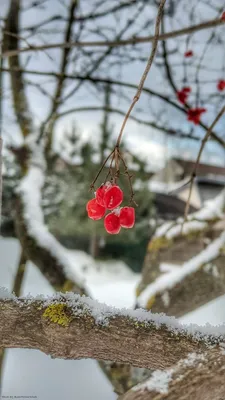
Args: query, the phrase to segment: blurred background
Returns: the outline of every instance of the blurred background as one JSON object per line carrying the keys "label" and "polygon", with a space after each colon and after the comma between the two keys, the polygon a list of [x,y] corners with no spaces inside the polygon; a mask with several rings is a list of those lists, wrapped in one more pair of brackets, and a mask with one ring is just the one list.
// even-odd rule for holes
{"label": "blurred background", "polygon": [[[82,271],[90,295],[102,302],[120,307],[135,307],[135,289],[139,282],[148,244],[157,228],[164,223],[183,216],[189,193],[189,182],[204,135],[224,103],[225,95],[225,51],[224,24],[219,23],[212,27],[159,41],[156,55],[141,97],[134,109],[125,129],[121,149],[132,177],[132,182],[137,204],[135,228],[124,230],[116,237],[105,232],[102,221],[93,222],[86,215],[86,203],[92,197],[89,188],[100,167],[115,144],[125,114],[134,96],[151,50],[151,43],[143,39],[154,35],[155,23],[159,0],[36,0],[1,0],[0,11],[1,40],[0,111],[0,127],[3,140],[3,196],[0,247],[0,284],[19,295],[52,294],[57,287],[28,256],[24,249],[18,226],[17,204],[18,188],[25,173],[29,147],[45,139],[46,172],[41,195],[41,206],[46,226],[63,248],[64,255],[70,264]],[[54,360],[38,351],[15,349],[1,352],[0,373],[2,396],[33,396],[39,399],[117,399],[112,386],[102,372],[97,362],[90,360],[69,361],[65,360]],[[216,133],[206,144],[199,165],[190,200],[190,214],[199,211],[207,201],[212,200],[225,189],[225,116],[216,125]],[[166,0],[161,28],[162,33],[175,31],[220,18],[224,10],[224,0]],[[225,297],[221,296],[182,318],[184,322],[221,324],[225,322]],[[129,185],[125,174],[121,174],[119,183],[125,194],[125,202],[129,201]],[[206,109],[198,121],[191,120],[189,110]],[[97,186],[104,182],[110,165],[106,164],[97,182]],[[184,102],[180,94],[185,87],[190,90]],[[38,183],[34,182],[34,200]],[[75,45],[65,47],[68,42]]]}

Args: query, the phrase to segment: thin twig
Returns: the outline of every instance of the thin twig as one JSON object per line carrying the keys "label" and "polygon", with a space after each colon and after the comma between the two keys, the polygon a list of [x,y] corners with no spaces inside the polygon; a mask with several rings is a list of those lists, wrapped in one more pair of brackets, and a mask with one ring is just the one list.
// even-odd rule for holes
{"label": "thin twig", "polygon": [[152,64],[156,51],[159,37],[160,29],[160,24],[163,13],[163,10],[166,0],[161,0],[158,10],[157,19],[156,17],[155,33],[151,53],[147,62],[147,63],[146,67],[142,76],[136,93],[131,104],[125,117],[123,123],[117,140],[116,147],[119,147],[122,137],[123,132],[127,121],[131,112],[135,105],[138,101],[141,95],[142,90],[146,79]]}
{"label": "thin twig", "polygon": [[[156,52],[158,41],[160,30],[160,24],[163,12],[163,8],[166,0],[161,0],[158,10],[155,27],[155,33],[151,52],[149,57],[147,63],[146,67],[143,73],[135,95],[131,104],[127,112],[123,121],[117,141],[115,146],[113,150],[102,164],[96,176],[90,186],[91,191],[94,187],[94,185],[105,165],[111,156],[115,161],[116,172],[114,178],[115,183],[119,175],[119,164],[120,158],[124,162],[123,158],[120,152],[119,148],[123,133],[125,127],[131,112],[141,95],[144,84],[152,64]],[[129,183],[131,188],[131,201],[133,201],[134,194],[131,182],[131,179],[127,169],[127,175],[129,179]],[[112,167],[112,162],[111,160],[110,171]]]}
{"label": "thin twig", "polygon": [[121,159],[124,166],[124,172],[128,179],[128,181],[130,189],[130,204],[134,203],[133,204],[137,207],[138,206],[134,199],[134,193],[132,183],[131,179],[132,180],[133,175],[130,174],[126,163],[122,155],[120,154]]}
{"label": "thin twig", "polygon": [[[3,57],[11,57],[21,53],[29,52],[40,51],[47,49],[63,48],[80,47],[116,47],[135,44],[142,43],[147,43],[154,42],[156,36],[151,36],[147,37],[141,37],[137,38],[133,37],[128,39],[116,41],[110,41],[102,42],[104,41],[76,42],[70,42],[62,43],[48,44],[37,46],[31,46],[28,48],[23,48],[14,50],[10,50],[3,53]],[[225,24],[225,21],[221,19],[214,19],[193,26],[159,35],[158,40],[165,40],[176,37],[193,33],[202,30],[216,27],[217,26]]]}
{"label": "thin twig", "polygon": [[102,164],[97,174],[92,182],[90,186],[90,190],[92,190],[94,187],[94,185],[102,171],[107,162],[114,153],[114,149],[113,149]]}
{"label": "thin twig", "polygon": [[204,137],[202,140],[201,144],[196,161],[191,177],[190,182],[190,186],[188,198],[186,205],[184,214],[184,218],[182,226],[182,228],[187,219],[188,213],[190,206],[190,202],[193,186],[194,182],[197,172],[198,167],[203,150],[211,134],[213,129],[217,123],[224,113],[225,111],[225,106],[223,106],[223,107],[218,114],[209,128]]}

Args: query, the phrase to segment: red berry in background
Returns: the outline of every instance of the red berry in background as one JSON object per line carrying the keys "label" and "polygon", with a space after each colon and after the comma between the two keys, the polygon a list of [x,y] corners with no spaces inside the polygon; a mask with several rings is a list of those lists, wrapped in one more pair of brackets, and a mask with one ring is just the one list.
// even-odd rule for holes
{"label": "red berry in background", "polygon": [[187,99],[187,94],[182,91],[177,91],[177,98],[180,103],[185,104]]}
{"label": "red berry in background", "polygon": [[225,11],[224,11],[221,16],[221,20],[225,21]]}
{"label": "red berry in background", "polygon": [[183,87],[182,91],[183,89],[183,93],[184,92],[188,94],[191,92],[191,88],[189,87]]}
{"label": "red berry in background", "polygon": [[119,233],[121,228],[120,224],[120,220],[119,216],[112,212],[113,213],[107,214],[104,220],[104,224],[106,231],[110,234],[117,234]]}
{"label": "red berry in background", "polygon": [[120,225],[124,228],[131,228],[134,226],[135,220],[135,209],[132,207],[122,207],[120,211],[120,217],[119,215]]}
{"label": "red berry in background", "polygon": [[219,80],[217,84],[217,88],[220,92],[221,91],[225,90],[225,80]]}
{"label": "red berry in background", "polygon": [[185,87],[183,88],[179,91],[177,91],[177,99],[183,104],[185,104],[187,100],[188,96],[191,91],[191,88],[189,87]]}
{"label": "red berry in background", "polygon": [[207,111],[205,108],[201,108],[197,107],[198,108],[189,109],[188,112],[188,117],[187,119],[192,122],[196,125],[198,125],[200,122],[201,115]]}
{"label": "red berry in background", "polygon": [[123,200],[123,191],[118,187],[120,186],[114,185],[116,186],[112,186],[107,190],[106,191],[104,195],[104,204],[107,209],[111,210],[118,207],[122,202]]}
{"label": "red berry in background", "polygon": [[186,58],[192,57],[193,55],[193,51],[191,50],[189,50],[185,52],[184,55]]}
{"label": "red berry in background", "polygon": [[94,220],[98,220],[102,218],[104,216],[106,209],[105,207],[98,204],[95,198],[94,198],[87,203],[86,208],[88,215],[88,217]]}
{"label": "red berry in background", "polygon": [[110,187],[107,185],[102,184],[97,190],[96,193],[96,199],[97,203],[101,205],[102,206],[104,206],[104,197],[106,190]]}

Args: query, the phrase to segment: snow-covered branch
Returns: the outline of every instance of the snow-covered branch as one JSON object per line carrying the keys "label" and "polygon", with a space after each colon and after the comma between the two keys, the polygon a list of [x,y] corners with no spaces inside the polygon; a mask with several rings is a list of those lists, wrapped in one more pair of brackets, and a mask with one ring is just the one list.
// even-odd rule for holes
{"label": "snow-covered branch", "polygon": [[188,400],[195,398],[199,400],[222,400],[225,392],[225,382],[224,378],[225,364],[225,352],[223,347],[221,347],[221,352],[219,355],[213,351],[202,354],[190,353],[185,359],[181,360],[173,367],[162,371],[158,370],[154,371],[151,377],[145,382],[138,385],[124,395],[120,397],[120,400],[178,400],[176,399]]}
{"label": "snow-covered branch", "polygon": [[[147,308],[151,308],[156,312],[163,311],[168,314],[178,316],[188,312],[223,294],[224,290],[225,275],[223,270],[225,238],[224,226],[224,202],[225,192],[223,191],[214,201],[207,203],[205,207],[200,211],[190,216],[181,233],[182,220],[178,220],[175,224],[167,223],[158,229],[154,237],[151,241],[149,245],[144,267],[142,279],[138,289],[138,305]],[[175,268],[171,267],[169,271],[162,271],[161,265],[164,263],[174,264]]]}
{"label": "snow-covered branch", "polygon": [[195,352],[199,354],[209,350],[213,347],[213,351],[219,355],[225,339],[225,326],[215,327],[211,326],[201,327],[192,325],[186,326],[179,323],[175,318],[140,310],[115,309],[87,298],[72,293],[58,294],[50,298],[39,297],[35,298],[17,298],[11,295],[5,290],[1,288],[0,313],[1,324],[0,329],[0,347],[5,348],[23,348],[38,349],[53,357],[71,359],[89,358],[127,363],[139,367],[154,369],[160,369],[169,368],[181,359],[187,357],[189,353]]}

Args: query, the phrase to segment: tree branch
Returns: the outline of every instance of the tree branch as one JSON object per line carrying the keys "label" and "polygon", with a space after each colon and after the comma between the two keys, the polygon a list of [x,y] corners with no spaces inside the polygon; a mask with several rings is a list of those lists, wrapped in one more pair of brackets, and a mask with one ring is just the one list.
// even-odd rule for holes
{"label": "tree branch", "polygon": [[213,344],[215,353],[219,355],[225,332],[224,327],[209,327],[205,328],[181,325],[173,318],[146,312],[142,310],[120,310],[111,308],[84,297],[72,293],[58,294],[52,298],[45,299],[21,299],[13,298],[4,299],[5,294],[3,290],[3,298],[0,302],[0,348],[23,348],[38,349],[53,357],[69,359],[91,358],[126,363],[143,368],[168,368],[192,352],[201,353],[208,350]]}
{"label": "tree branch", "polygon": [[[89,76],[90,77],[82,76],[76,76],[68,74],[62,75],[67,79],[75,80],[75,79],[83,81],[89,81],[95,84],[101,83],[108,84],[125,87],[133,89],[137,89],[139,87],[136,85],[128,82],[124,82],[115,80]],[[144,87],[142,90],[145,93],[159,98],[178,110],[185,114],[187,113],[186,109],[182,107],[175,102],[173,102],[170,98],[149,88]],[[20,70],[27,74],[31,74],[43,76],[54,76],[57,78],[61,76],[60,74],[52,72],[48,72],[29,70]],[[212,132],[211,135],[212,139],[214,140],[224,148],[225,148],[225,141],[214,132]],[[59,114],[58,117],[63,116],[76,111],[77,110],[83,111],[87,109],[84,108],[77,108],[75,109],[71,109]],[[198,137],[195,137],[191,135],[187,136],[188,138],[199,140],[202,140]],[[201,122],[200,125],[205,131],[209,128]],[[98,107],[95,108],[91,107],[91,111],[103,109]],[[187,137],[186,135],[181,132],[177,131],[178,135]],[[10,72],[10,69],[2,68],[3,72]],[[171,130],[171,135],[173,130],[168,129],[168,134]]]}
{"label": "tree branch", "polygon": [[12,91],[14,107],[15,112],[19,126],[24,137],[25,137],[33,131],[32,121],[30,117],[31,113],[28,104],[25,91],[25,87],[23,79],[19,57],[20,50],[19,47],[19,22],[20,4],[20,0],[11,0],[8,14],[6,22],[6,31],[10,32],[13,36],[7,35],[4,36],[4,42],[3,46],[5,51],[14,51],[17,53],[13,55],[15,56],[9,58],[9,64],[10,70]]}
{"label": "tree branch", "polygon": [[[155,36],[141,37],[137,38],[133,37],[128,39],[116,41],[108,41],[104,42],[100,41],[84,42],[77,42],[61,43],[49,44],[37,46],[31,46],[28,48],[22,48],[19,50],[14,50],[4,51],[3,56],[6,57],[11,57],[20,53],[39,51],[47,49],[61,48],[82,47],[117,47],[121,46],[132,45],[140,43],[149,43],[154,41]],[[167,39],[194,33],[194,32],[202,30],[216,27],[225,23],[225,21],[221,19],[216,19],[208,21],[193,26],[159,35],[159,40],[167,40]]]}
{"label": "tree branch", "polygon": [[[61,99],[65,78],[65,74],[68,62],[70,52],[71,48],[65,47],[62,50],[61,60],[58,78],[58,80],[53,97],[50,111],[46,119],[41,126],[39,140],[42,136],[44,134],[46,125],[48,125],[48,130],[47,147],[50,148],[54,126],[56,119],[56,114],[58,109],[61,104]],[[74,14],[78,3],[77,0],[71,0],[69,11],[69,17],[67,26],[65,32],[64,38],[64,42],[68,42],[71,38],[73,33]]]}
{"label": "tree branch", "polygon": [[[155,312],[166,312],[166,314],[180,316],[193,310],[221,295],[225,293],[224,254],[223,250],[225,242],[224,221],[224,192],[212,203],[193,215],[184,225],[183,233],[181,233],[182,220],[176,223],[166,224],[160,228],[150,242],[147,251],[142,274],[142,279],[137,289],[138,301],[139,306],[149,308]],[[165,263],[171,265],[171,269],[166,272],[160,268]]]}
{"label": "tree branch", "polygon": [[179,399],[186,400],[194,399],[203,400],[221,400],[224,398],[225,388],[224,371],[225,353],[222,347],[221,349],[221,354],[216,354],[212,351],[201,355],[191,354],[186,358],[178,362],[173,368],[163,371],[156,370],[148,380],[142,384],[138,385],[124,395],[119,398],[121,400],[175,400]]}

